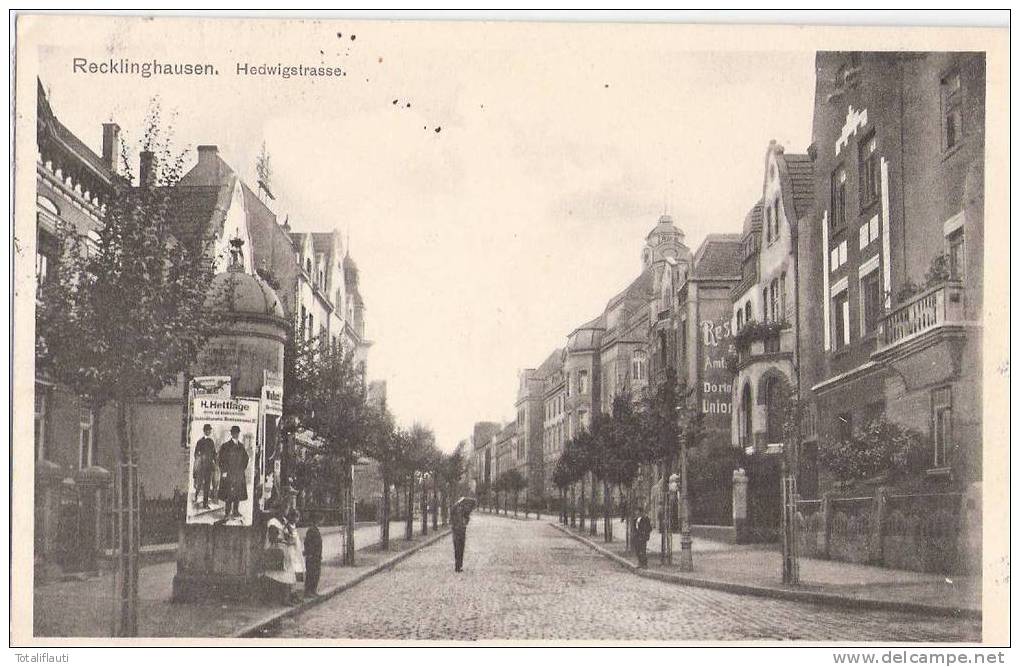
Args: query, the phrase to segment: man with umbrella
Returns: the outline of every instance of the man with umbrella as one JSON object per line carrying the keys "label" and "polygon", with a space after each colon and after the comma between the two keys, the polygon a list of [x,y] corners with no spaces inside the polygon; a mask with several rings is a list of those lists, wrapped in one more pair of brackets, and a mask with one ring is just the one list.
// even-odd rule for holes
{"label": "man with umbrella", "polygon": [[455,560],[455,572],[462,572],[463,560],[466,538],[466,528],[470,517],[470,513],[476,505],[476,501],[472,498],[462,497],[454,503],[451,509],[450,518],[453,535],[454,552]]}

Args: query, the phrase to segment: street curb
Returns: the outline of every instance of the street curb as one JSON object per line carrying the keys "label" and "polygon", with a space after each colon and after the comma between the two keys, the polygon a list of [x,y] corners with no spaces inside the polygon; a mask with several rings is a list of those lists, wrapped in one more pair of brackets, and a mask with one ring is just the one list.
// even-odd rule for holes
{"label": "street curb", "polygon": [[280,621],[295,615],[323,602],[359,584],[374,575],[391,568],[403,560],[424,548],[437,542],[451,533],[451,529],[446,529],[421,543],[411,548],[399,553],[366,571],[349,581],[339,583],[332,588],[324,591],[315,598],[302,601],[301,603],[270,615],[245,627],[229,636],[237,638],[258,637],[264,630]]}
{"label": "street curb", "polygon": [[667,582],[740,594],[841,607],[859,610],[880,610],[923,614],[982,620],[982,610],[867,598],[861,598],[822,592],[709,580],[680,574],[667,573],[641,569],[637,565],[584,537],[577,535],[557,523],[549,522],[548,524],[568,536],[584,544],[641,577]]}
{"label": "street curb", "polygon": [[535,521],[541,521],[543,519],[518,517],[507,515],[488,513],[490,512],[479,511],[479,515],[494,517],[503,519],[507,519],[519,521],[526,521],[530,522]]}

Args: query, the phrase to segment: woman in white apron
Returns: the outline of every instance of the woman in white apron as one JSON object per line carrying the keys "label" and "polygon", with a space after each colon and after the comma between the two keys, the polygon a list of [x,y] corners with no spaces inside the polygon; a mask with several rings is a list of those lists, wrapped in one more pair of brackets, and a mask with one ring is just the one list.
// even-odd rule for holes
{"label": "woman in white apron", "polygon": [[296,581],[300,582],[304,581],[305,570],[303,548],[301,537],[297,527],[299,515],[296,509],[291,509],[287,514],[285,527],[287,531],[287,552],[290,569],[293,571]]}

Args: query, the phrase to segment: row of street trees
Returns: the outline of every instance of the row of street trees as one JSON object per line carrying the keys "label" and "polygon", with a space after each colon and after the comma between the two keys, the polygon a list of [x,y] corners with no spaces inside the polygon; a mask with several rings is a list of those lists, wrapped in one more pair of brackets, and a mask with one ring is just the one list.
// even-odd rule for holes
{"label": "row of street trees", "polygon": [[[106,198],[103,220],[94,231],[65,226],[56,231],[63,250],[44,283],[38,285],[36,316],[36,372],[74,392],[92,413],[114,409],[117,459],[114,500],[119,608],[114,631],[123,636],[137,635],[140,525],[139,461],[130,426],[132,405],[151,398],[189,373],[201,350],[222,323],[206,306],[220,300],[210,292],[216,264],[208,229],[174,224],[173,192],[184,171],[185,153],[173,147],[173,119],[164,119],[157,99],[152,101],[140,143],[147,177],[135,180],[126,142],[121,147],[122,168]],[[283,435],[291,440],[299,430],[313,434],[315,445],[293,455],[295,467],[306,483],[334,486],[341,502],[346,525],[354,525],[352,468],[363,456],[377,459],[384,473],[383,546],[388,546],[389,490],[396,486],[414,498],[415,484],[430,478],[434,523],[438,497],[444,509],[458,490],[465,466],[463,451],[446,456],[437,450],[432,432],[422,425],[399,430],[385,406],[368,405],[364,370],[352,350],[317,339],[306,339],[294,330],[285,345]],[[354,539],[347,539],[342,562],[354,563]]]}
{"label": "row of street trees", "polygon": [[498,513],[501,507],[506,514],[511,504],[515,517],[518,513],[520,493],[527,488],[528,483],[524,476],[515,468],[502,473],[483,490],[483,494],[492,509]]}
{"label": "row of street trees", "polygon": [[[682,438],[689,449],[700,444],[702,431],[700,413],[688,407],[686,397],[681,395],[674,373],[669,372],[666,379],[651,396],[636,403],[627,392],[615,396],[610,414],[596,413],[588,428],[582,429],[566,442],[565,448],[552,473],[552,481],[560,491],[561,522],[575,524],[580,512],[580,525],[583,529],[587,521],[592,535],[597,532],[596,505],[597,490],[601,485],[603,529],[605,541],[612,541],[612,491],[616,491],[621,501],[621,514],[626,520],[628,546],[630,525],[637,498],[637,480],[642,469],[658,463],[661,472],[661,499],[668,499],[668,472],[673,470],[679,458]],[[664,508],[664,516],[668,518],[669,512]]]}
{"label": "row of street trees", "polygon": [[[382,549],[389,549],[389,526],[392,514],[391,497],[399,504],[403,496],[406,513],[405,539],[412,538],[415,499],[420,499],[423,533],[428,531],[428,514],[431,509],[433,529],[437,526],[442,512],[444,524],[451,498],[457,494],[466,468],[466,460],[460,448],[447,456],[436,446],[434,433],[426,426],[417,422],[407,429],[398,427],[385,402],[369,404],[364,369],[351,349],[319,338],[303,339],[295,330],[285,351],[284,396],[284,432],[299,449],[295,454],[297,483],[302,488],[334,488],[344,526],[354,526],[353,467],[367,457],[378,463],[382,484],[382,500],[379,515]],[[349,531],[342,560],[345,565],[353,565],[355,549],[353,531]],[[316,445],[308,446],[291,436],[306,430]]]}

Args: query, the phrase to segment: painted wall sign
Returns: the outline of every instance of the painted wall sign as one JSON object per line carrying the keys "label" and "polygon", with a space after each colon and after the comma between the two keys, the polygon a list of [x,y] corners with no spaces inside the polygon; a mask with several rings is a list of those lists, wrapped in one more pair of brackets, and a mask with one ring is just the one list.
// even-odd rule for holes
{"label": "painted wall sign", "polygon": [[719,318],[702,320],[699,324],[702,349],[702,360],[700,392],[701,396],[700,409],[704,415],[723,416],[715,426],[722,428],[728,428],[731,409],[732,374],[727,368],[726,357],[731,348],[732,331],[731,324],[726,312],[722,311]]}

